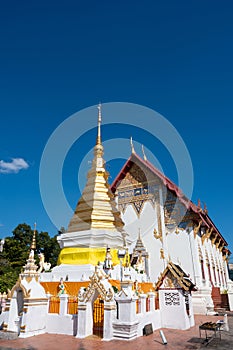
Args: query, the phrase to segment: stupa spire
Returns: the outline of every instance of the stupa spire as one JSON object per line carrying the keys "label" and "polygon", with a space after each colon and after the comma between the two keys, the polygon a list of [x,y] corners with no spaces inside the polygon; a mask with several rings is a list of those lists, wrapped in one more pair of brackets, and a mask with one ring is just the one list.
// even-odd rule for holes
{"label": "stupa spire", "polygon": [[100,102],[97,108],[98,108],[98,129],[97,136],[96,145],[100,145],[102,144],[101,139],[101,127],[102,117],[101,112],[102,114],[102,107]]}
{"label": "stupa spire", "polygon": [[32,242],[30,248],[31,249],[35,250],[36,248],[36,223],[34,223],[34,228]]}
{"label": "stupa spire", "polygon": [[74,232],[92,229],[113,230],[122,231],[124,224],[120,217],[120,213],[117,208],[113,193],[111,191],[110,186],[108,183],[108,173],[105,168],[105,162],[103,158],[104,150],[101,139],[101,133],[102,111],[101,104],[98,105],[97,133],[96,144],[94,148],[94,157],[92,162],[92,166],[87,175],[87,182],[80,199],[76,207],[75,212],[69,224],[67,232]]}
{"label": "stupa spire", "polygon": [[39,273],[40,272],[37,272],[38,267],[35,262],[34,255],[36,247],[36,224],[35,222],[34,227],[32,242],[30,248],[29,259],[28,257],[26,265],[23,266],[23,271],[20,275],[20,278],[27,277],[25,278],[30,278],[34,277],[38,279]]}

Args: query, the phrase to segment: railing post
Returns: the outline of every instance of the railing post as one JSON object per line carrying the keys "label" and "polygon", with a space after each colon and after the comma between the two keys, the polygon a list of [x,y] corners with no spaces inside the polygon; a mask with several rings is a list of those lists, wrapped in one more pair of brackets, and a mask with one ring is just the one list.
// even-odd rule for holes
{"label": "railing post", "polygon": [[59,296],[60,300],[60,309],[59,314],[63,316],[67,314],[68,299],[68,295],[66,294],[62,294]]}
{"label": "railing post", "polygon": [[92,334],[93,332],[93,324],[92,307],[91,302],[81,302],[79,299],[78,304],[78,325],[76,338],[84,338]]}
{"label": "railing post", "polygon": [[47,309],[47,313],[49,313],[50,309],[51,293],[50,295],[49,291],[47,294],[46,292],[46,296],[48,300]]}
{"label": "railing post", "polygon": [[111,340],[113,336],[113,330],[112,321],[113,321],[116,308],[116,304],[114,300],[109,302],[104,301],[104,321],[103,338],[106,340]]}
{"label": "railing post", "polygon": [[139,304],[139,313],[143,313],[142,314],[146,313],[146,301],[147,295],[145,294],[140,294],[139,297],[139,301],[140,299]]}
{"label": "railing post", "polygon": [[149,303],[149,311],[155,311],[155,294],[154,292],[150,292],[148,293]]}

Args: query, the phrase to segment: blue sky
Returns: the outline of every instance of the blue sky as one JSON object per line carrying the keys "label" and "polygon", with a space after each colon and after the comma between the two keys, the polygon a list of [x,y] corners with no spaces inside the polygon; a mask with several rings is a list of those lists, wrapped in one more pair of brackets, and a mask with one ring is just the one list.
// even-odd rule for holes
{"label": "blue sky", "polygon": [[[0,16],[0,108],[1,124],[0,151],[0,237],[8,236],[19,223],[25,222],[31,225],[36,221],[39,229],[54,235],[57,231],[44,209],[39,190],[39,166],[44,147],[51,134],[64,120],[77,111],[96,104],[116,101],[136,103],[156,110],[169,120],[181,135],[190,153],[194,170],[194,184],[193,201],[197,202],[198,198],[207,203],[210,216],[229,243],[229,248],[233,251],[232,224],[232,186],[233,168],[232,164],[233,66],[233,31],[232,16],[233,6],[231,1],[220,2],[216,0],[196,1],[100,1],[40,1],[10,1],[1,3]],[[71,149],[64,164],[63,185],[70,205],[74,207],[80,194],[77,185],[77,170],[83,154],[92,148],[95,138],[95,130],[91,130]],[[176,181],[176,174],[169,155],[159,143],[149,144],[144,135],[135,129],[104,127],[103,140],[115,136],[128,138],[132,135],[139,143],[146,143],[162,165],[167,176]],[[113,180],[123,162],[118,160],[108,165]],[[4,163],[10,163],[11,173],[6,173],[9,166]]]}

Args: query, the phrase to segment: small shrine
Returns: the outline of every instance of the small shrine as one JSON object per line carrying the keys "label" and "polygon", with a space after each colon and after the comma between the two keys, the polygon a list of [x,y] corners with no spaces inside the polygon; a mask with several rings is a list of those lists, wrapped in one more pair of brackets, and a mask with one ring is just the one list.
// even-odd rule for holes
{"label": "small shrine", "polygon": [[186,273],[182,269],[179,265],[169,262],[167,266],[161,275],[157,283],[156,282],[155,290],[159,292],[159,300],[161,315],[161,320],[163,327],[168,328],[184,329],[188,329],[194,325],[194,316],[193,311],[191,291],[195,290],[195,286]]}
{"label": "small shrine", "polygon": [[30,249],[29,257],[26,264],[23,268],[22,274],[20,273],[18,280],[12,290],[8,291],[7,302],[4,314],[3,330],[8,331],[15,332],[22,337],[27,337],[47,332],[46,331],[46,325],[48,301],[45,291],[41,284],[39,282],[40,273],[37,271],[38,267],[35,263],[34,255],[36,247],[36,241],[35,236],[36,228],[35,226],[32,242]]}
{"label": "small shrine", "polygon": [[133,252],[131,258],[131,264],[139,273],[144,274],[144,273],[148,276],[149,276],[148,261],[149,256],[143,243],[141,237],[140,233],[140,229],[139,228],[138,238],[136,242],[136,244],[133,250]]}

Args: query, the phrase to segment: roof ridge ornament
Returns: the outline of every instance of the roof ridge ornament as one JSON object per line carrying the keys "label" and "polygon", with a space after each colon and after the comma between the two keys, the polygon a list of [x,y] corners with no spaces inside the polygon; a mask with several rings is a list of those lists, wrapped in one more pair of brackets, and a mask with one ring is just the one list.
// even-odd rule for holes
{"label": "roof ridge ornament", "polygon": [[147,159],[144,148],[144,146],[142,143],[141,147],[142,145],[142,149],[143,157],[144,161],[147,161]]}
{"label": "roof ridge ornament", "polygon": [[131,149],[131,153],[134,154],[136,153],[134,147],[133,143],[133,139],[131,135],[130,139]]}

